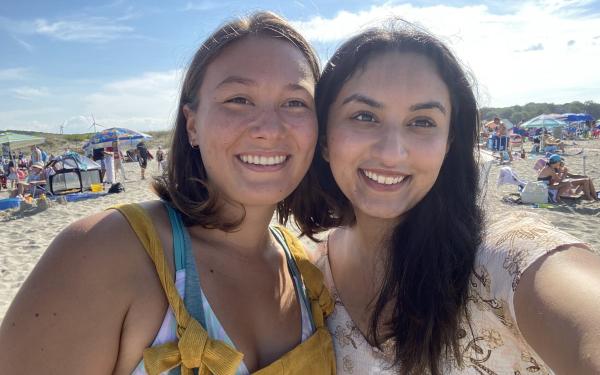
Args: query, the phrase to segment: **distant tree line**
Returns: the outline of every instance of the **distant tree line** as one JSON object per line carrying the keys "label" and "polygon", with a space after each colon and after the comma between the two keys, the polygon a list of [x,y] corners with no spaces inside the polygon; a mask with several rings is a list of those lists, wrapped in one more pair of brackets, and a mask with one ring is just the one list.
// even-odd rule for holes
{"label": "distant tree line", "polygon": [[573,102],[564,104],[544,103],[529,103],[523,106],[517,105],[509,107],[497,108],[482,107],[480,110],[481,119],[487,121],[491,120],[495,117],[505,118],[516,124],[523,120],[526,121],[541,114],[562,113],[586,113],[590,115],[595,119],[600,119],[600,103],[596,103],[592,101],[579,102],[578,100]]}

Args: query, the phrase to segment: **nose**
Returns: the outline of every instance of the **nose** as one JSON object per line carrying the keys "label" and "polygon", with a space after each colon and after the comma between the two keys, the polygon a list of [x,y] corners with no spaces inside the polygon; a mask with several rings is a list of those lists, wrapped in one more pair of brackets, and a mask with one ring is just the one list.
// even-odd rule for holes
{"label": "nose", "polygon": [[398,126],[390,126],[378,133],[378,138],[372,149],[372,153],[375,158],[381,162],[382,166],[389,167],[395,167],[400,163],[406,160],[408,153],[408,146],[406,137],[402,133]]}
{"label": "nose", "polygon": [[250,136],[255,139],[274,140],[282,138],[284,133],[285,127],[283,120],[280,117],[276,110],[272,109],[264,109],[252,124],[250,130]]}

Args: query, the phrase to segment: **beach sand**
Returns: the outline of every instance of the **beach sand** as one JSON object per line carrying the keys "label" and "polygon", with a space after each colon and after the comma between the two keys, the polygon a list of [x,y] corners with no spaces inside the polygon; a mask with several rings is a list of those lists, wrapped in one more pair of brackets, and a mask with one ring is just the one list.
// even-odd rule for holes
{"label": "beach sand", "polygon": [[[29,216],[21,216],[16,210],[0,211],[0,320],[4,316],[11,302],[21,285],[55,236],[69,224],[81,218],[101,211],[115,204],[148,201],[156,198],[150,187],[151,179],[141,180],[137,163],[126,163],[125,167],[130,179],[124,182],[125,192],[82,201],[63,204],[55,203],[46,210]],[[488,221],[493,221],[497,217],[521,210],[537,213],[551,222],[558,228],[570,233],[593,246],[597,253],[600,248],[600,237],[597,232],[600,225],[600,203],[581,200],[575,201],[567,201],[549,208],[533,208],[529,205],[522,205],[506,202],[517,189],[515,185],[504,185],[496,187],[498,172],[503,165],[493,161],[486,176],[487,186],[484,202]],[[567,154],[575,153],[584,147],[586,158],[586,174],[593,176],[595,187],[600,188],[600,139],[591,141],[576,141],[577,145],[567,147]],[[525,159],[517,159],[508,165],[523,179],[530,181],[535,180],[536,174],[532,168],[538,156],[529,156]],[[565,157],[567,165],[572,173],[583,173],[583,154]],[[147,175],[157,172],[157,164],[154,160],[150,164]],[[0,198],[6,197],[6,192],[1,192]],[[309,245],[308,240],[302,240]]]}

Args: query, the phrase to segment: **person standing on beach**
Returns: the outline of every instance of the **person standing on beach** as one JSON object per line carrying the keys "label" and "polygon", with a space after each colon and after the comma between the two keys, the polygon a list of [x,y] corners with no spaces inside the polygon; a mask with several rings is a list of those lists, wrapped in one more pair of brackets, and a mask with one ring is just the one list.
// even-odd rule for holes
{"label": "person standing on beach", "polygon": [[141,179],[144,180],[145,178],[145,171],[148,165],[148,161],[152,159],[153,159],[153,157],[149,150],[147,148],[144,142],[142,140],[136,147],[136,151],[138,158],[138,162],[140,166],[141,174]]}
{"label": "person standing on beach", "polygon": [[310,182],[297,189],[306,199],[294,215],[304,234],[311,236],[333,228],[314,254],[336,303],[327,325],[334,336],[338,374],[420,374],[443,375],[512,374],[600,374],[600,259],[587,245],[532,214],[516,213],[484,227],[486,221],[480,206],[479,173],[476,157],[478,110],[472,84],[454,55],[439,39],[417,27],[405,24],[364,31],[343,44],[327,64],[317,86],[315,98],[319,123],[319,145],[309,172]]}
{"label": "person standing on beach", "polygon": [[35,145],[31,146],[31,161],[30,159],[31,164],[33,164],[39,162],[43,162],[42,158],[42,154],[40,149]]}
{"label": "person standing on beach", "polygon": [[500,118],[498,117],[494,117],[493,121],[488,122],[485,126],[489,131],[490,135],[491,133],[492,149],[494,151],[498,151],[499,149],[499,141],[500,139],[498,135],[498,129],[500,125]]}
{"label": "person standing on beach", "polygon": [[223,25],[207,38],[197,51],[183,80],[166,174],[155,180],[154,188],[162,201],[124,205],[73,223],[55,239],[19,291],[0,327],[0,374],[159,374],[248,375],[252,373],[286,375],[335,375],[335,363],[331,337],[323,322],[334,306],[319,271],[309,260],[298,239],[282,226],[269,225],[276,211],[282,224],[290,217],[291,207],[301,203],[296,191],[311,163],[317,139],[317,123],[313,90],[320,73],[316,55],[308,43],[288,22],[271,13],[261,12]]}
{"label": "person standing on beach", "polygon": [[158,175],[162,175],[163,174],[165,159],[165,152],[163,151],[161,146],[159,145],[157,150],[156,153],[156,158],[158,166]]}
{"label": "person standing on beach", "polygon": [[119,146],[119,142],[117,141],[113,141],[111,150],[112,150],[114,162],[115,176],[116,177],[117,170],[121,175],[123,179],[123,180],[127,180],[127,178],[125,170],[123,164],[123,154]]}

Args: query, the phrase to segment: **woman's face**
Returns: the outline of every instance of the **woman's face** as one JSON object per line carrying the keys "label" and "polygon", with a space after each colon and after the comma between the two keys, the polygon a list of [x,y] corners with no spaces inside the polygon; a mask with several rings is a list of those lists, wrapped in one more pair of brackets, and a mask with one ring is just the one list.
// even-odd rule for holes
{"label": "woman's face", "polygon": [[198,94],[199,104],[195,111],[185,107],[189,140],[199,146],[209,183],[226,199],[240,203],[247,207],[254,205],[273,205],[287,197],[298,185],[305,174],[312,160],[317,134],[317,124],[314,106],[314,89],[315,83],[310,67],[303,54],[288,42],[264,37],[248,37],[228,47],[207,67],[203,82]]}
{"label": "woman's face", "polygon": [[357,71],[343,87],[330,108],[327,127],[327,147],[323,151],[330,164],[336,182],[352,204],[357,215],[383,219],[398,219],[418,203],[431,188],[436,180],[447,151],[450,120],[452,110],[448,89],[431,62],[423,56],[412,53],[387,53],[370,58],[364,69]]}

